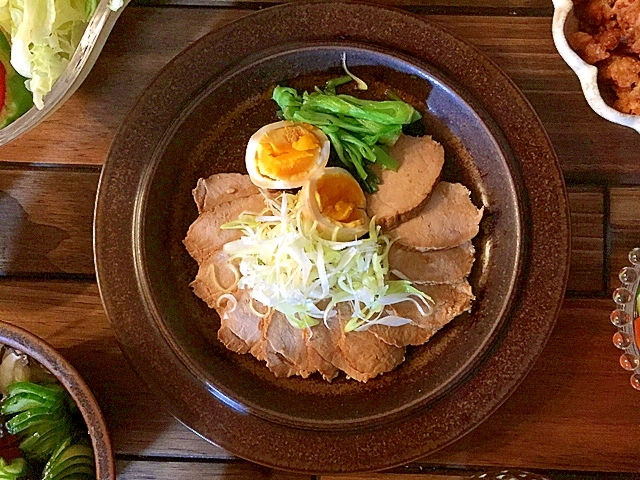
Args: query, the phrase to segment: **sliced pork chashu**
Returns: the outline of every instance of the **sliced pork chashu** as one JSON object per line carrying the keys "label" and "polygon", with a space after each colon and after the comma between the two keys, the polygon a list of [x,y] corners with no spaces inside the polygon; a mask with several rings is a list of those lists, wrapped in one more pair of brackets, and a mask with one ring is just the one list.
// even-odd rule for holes
{"label": "sliced pork chashu", "polygon": [[278,377],[289,377],[293,375],[305,375],[298,366],[294,365],[291,361],[272,347],[264,333],[271,321],[272,312],[265,316],[257,315],[250,308],[251,296],[250,290],[236,290],[233,294],[237,301],[236,306],[229,302],[216,309],[220,317],[220,327],[218,331],[218,338],[228,349],[240,354],[250,353],[259,360],[266,362],[268,368]]}
{"label": "sliced pork chashu", "polygon": [[423,251],[456,247],[469,241],[477,235],[484,208],[477,209],[470,199],[470,192],[464,185],[457,183],[440,182],[435,187],[427,203],[417,216],[401,224],[389,233],[392,238],[396,238],[399,244],[411,248]]}
{"label": "sliced pork chashu", "polygon": [[474,297],[470,284],[466,280],[454,285],[441,284],[437,285],[416,285],[416,287],[431,297],[435,303],[432,308],[431,314],[423,316],[413,302],[407,301],[393,305],[393,310],[399,316],[411,319],[413,323],[397,327],[390,327],[382,325],[373,325],[368,331],[385,343],[398,347],[404,347],[410,345],[421,345],[428,341],[435,333],[457,316],[466,311],[470,310]]}
{"label": "sliced pork chashu", "polygon": [[269,369],[273,371],[276,376],[285,376],[298,375],[306,378],[317,371],[328,381],[336,377],[339,371],[336,367],[326,361],[306,344],[310,334],[307,329],[299,329],[291,325],[283,313],[274,311],[272,315],[265,319],[261,326],[262,336],[265,341],[261,355],[263,355]]}
{"label": "sliced pork chashu", "polygon": [[[216,308],[218,299],[225,293],[230,293],[235,290],[235,286],[237,279],[232,266],[229,261],[229,255],[223,250],[219,250],[213,254],[200,264],[198,272],[195,279],[190,285],[197,296],[207,303],[210,308]],[[239,275],[236,267],[235,271]]]}
{"label": "sliced pork chashu", "polygon": [[390,155],[400,163],[397,171],[385,170],[374,164],[371,169],[381,180],[376,193],[367,195],[367,212],[370,217],[376,215],[377,223],[389,230],[408,218],[426,202],[439,176],[444,163],[444,148],[429,136],[417,137],[401,135],[395,145],[389,149]]}
{"label": "sliced pork chashu", "polygon": [[339,303],[337,315],[330,318],[328,322],[329,329],[322,323],[313,327],[311,336],[306,343],[328,362],[343,371],[350,377],[361,382],[365,382],[378,375],[392,370],[404,361],[405,348],[393,346],[382,341],[368,331],[360,332],[353,331],[345,333],[344,328],[352,314],[351,308]]}
{"label": "sliced pork chashu", "polygon": [[240,230],[221,230],[220,227],[224,224],[238,219],[243,212],[261,212],[265,205],[262,195],[256,194],[237,200],[225,202],[217,205],[210,211],[204,211],[191,225],[183,242],[188,252],[200,265],[211,256],[223,248],[226,243],[240,238],[241,234]]}
{"label": "sliced pork chashu", "polygon": [[[237,301],[222,301],[216,308],[220,318],[220,328],[218,331],[218,339],[228,348],[238,353],[247,353],[259,343],[262,341],[261,324],[262,317],[255,314],[250,307],[250,291],[245,289],[240,290],[236,289],[233,295]],[[238,341],[238,339],[246,345],[244,347]]]}
{"label": "sliced pork chashu", "polygon": [[[250,353],[265,363],[278,378],[299,375],[305,378],[317,371],[327,380],[334,379],[341,369],[351,378],[364,382],[396,367],[404,360],[406,346],[423,344],[455,316],[470,308],[473,295],[467,281],[456,283],[467,276],[473,263],[473,246],[468,242],[477,232],[482,212],[470,203],[468,190],[460,184],[438,184],[432,191],[428,202],[423,202],[403,213],[394,213],[389,225],[419,213],[421,219],[419,241],[412,240],[410,219],[391,232],[400,232],[400,242],[410,245],[395,245],[390,253],[390,265],[415,282],[445,283],[450,285],[420,285],[436,302],[433,313],[423,318],[410,301],[395,306],[396,314],[414,319],[414,324],[398,327],[375,326],[364,332],[344,332],[344,327],[352,315],[351,308],[342,303],[338,309],[339,314],[329,320],[329,329],[322,323],[309,329],[295,329],[279,311],[259,316],[251,309],[250,290],[233,289],[234,302],[222,297],[236,282],[235,274],[228,266],[228,258],[222,249],[225,243],[238,239],[242,233],[237,230],[219,230],[222,224],[237,219],[242,212],[261,212],[264,207],[264,198],[245,175],[221,174],[199,182],[193,193],[200,215],[190,228],[184,243],[190,254],[199,263],[199,271],[192,285],[195,293],[219,313],[221,320],[218,338],[228,349],[241,354]],[[461,221],[462,225],[475,222],[475,229],[449,225],[451,218],[434,224],[425,213],[433,202],[432,209],[444,211],[451,215],[468,214],[474,221]],[[456,244],[461,246],[447,250],[419,252],[411,249],[430,250],[434,248],[448,248],[465,235],[470,237]],[[452,235],[450,230],[467,232],[461,236]],[[406,193],[409,189],[405,180],[402,191]],[[437,181],[441,164],[432,182]],[[404,228],[410,235],[401,234]]]}
{"label": "sliced pork chashu", "polygon": [[475,258],[475,249],[471,241],[457,247],[423,252],[399,246],[397,242],[390,248],[388,259],[391,272],[397,272],[402,276],[416,283],[441,284],[439,283],[453,284],[461,282],[470,274]]}
{"label": "sliced pork chashu", "polygon": [[206,179],[200,178],[197,183],[196,187],[192,192],[194,200],[200,213],[213,210],[215,206],[224,203],[238,200],[259,193],[258,189],[251,181],[249,176],[237,173],[222,173],[212,175]]}

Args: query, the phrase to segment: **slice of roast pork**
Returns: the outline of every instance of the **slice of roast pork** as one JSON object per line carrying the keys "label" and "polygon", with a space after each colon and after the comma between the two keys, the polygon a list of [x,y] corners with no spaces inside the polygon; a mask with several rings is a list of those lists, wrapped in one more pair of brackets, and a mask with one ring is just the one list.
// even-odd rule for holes
{"label": "slice of roast pork", "polygon": [[206,179],[200,178],[197,183],[196,187],[192,192],[199,213],[213,210],[215,206],[224,203],[238,200],[259,193],[258,189],[251,181],[250,176],[237,173],[223,173],[212,175]]}
{"label": "slice of roast pork", "polygon": [[207,303],[210,308],[217,308],[217,302],[221,295],[235,291],[237,280],[234,270],[239,274],[237,267],[230,264],[228,254],[223,250],[219,250],[204,261],[200,266],[195,279],[190,285],[197,296]]}
{"label": "slice of roast pork", "polygon": [[258,193],[235,201],[225,202],[215,206],[212,210],[203,212],[191,225],[183,242],[188,252],[200,265],[211,256],[223,248],[226,243],[240,238],[242,231],[234,229],[221,231],[220,227],[225,223],[237,220],[243,212],[260,213],[265,207],[264,198]]}
{"label": "slice of roast pork", "polygon": [[[218,339],[230,349],[239,353],[247,353],[257,344],[262,341],[262,335],[260,325],[262,317],[255,314],[250,307],[250,290],[244,289],[237,289],[233,294],[235,302],[224,299],[216,305],[216,309],[219,315],[221,324],[218,334]],[[246,347],[239,346],[238,339],[245,343]]]}
{"label": "slice of roast pork", "polygon": [[343,331],[345,326],[351,317],[352,313],[351,307],[339,303],[337,315],[330,318],[328,322],[329,329],[322,323],[311,328],[311,336],[306,343],[312,348],[323,358],[355,380],[365,382],[381,374],[392,370],[404,360],[405,348],[393,346],[379,339],[370,332]]}
{"label": "slice of roast pork", "polygon": [[372,170],[381,180],[376,193],[367,195],[367,212],[371,218],[375,214],[377,223],[387,229],[393,228],[410,217],[423,206],[437,181],[444,163],[444,148],[429,136],[417,137],[401,135],[395,145],[389,149],[390,155],[400,163],[397,171],[385,170],[374,164]]}
{"label": "slice of roast pork", "polygon": [[[339,372],[334,366],[327,362],[312,349],[308,347],[306,341],[309,335],[309,330],[296,328],[287,320],[285,315],[275,310],[266,322],[262,326],[262,335],[266,342],[264,353],[267,366],[273,371],[276,376],[285,376],[298,375],[306,378],[318,370],[326,380],[332,380]],[[281,364],[283,359],[289,368],[282,368]]]}
{"label": "slice of roast pork", "polygon": [[437,285],[416,285],[416,287],[431,297],[435,303],[430,314],[423,316],[413,302],[407,301],[391,306],[397,316],[411,319],[413,323],[397,327],[391,327],[383,325],[374,325],[367,330],[383,342],[398,347],[404,347],[410,345],[421,345],[427,342],[434,334],[457,316],[466,311],[470,310],[472,302],[475,298],[472,292],[470,284],[466,280],[454,285],[441,284]]}
{"label": "slice of roast pork", "polygon": [[440,182],[435,187],[428,202],[417,216],[401,224],[388,234],[402,246],[424,251],[456,247],[469,241],[477,235],[484,208],[477,209],[471,201],[469,191],[464,185],[457,183]]}
{"label": "slice of roast pork", "polygon": [[388,258],[390,271],[398,276],[419,284],[423,283],[436,284],[442,283],[453,284],[461,282],[470,274],[475,258],[475,249],[471,241],[457,247],[423,252],[403,247],[396,242],[391,247]]}

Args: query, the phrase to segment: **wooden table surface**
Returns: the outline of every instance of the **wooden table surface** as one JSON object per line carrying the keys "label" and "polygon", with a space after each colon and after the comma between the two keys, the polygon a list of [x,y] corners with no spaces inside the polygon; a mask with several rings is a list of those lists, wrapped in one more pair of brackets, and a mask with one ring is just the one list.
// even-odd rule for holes
{"label": "wooden table surface", "polygon": [[[388,472],[357,477],[391,480],[464,477],[486,469],[505,468],[542,472],[553,478],[635,478],[640,472],[640,393],[629,385],[629,374],[618,365],[619,352],[611,342],[615,330],[608,318],[613,306],[610,296],[630,248],[640,245],[640,134],[597,117],[587,106],[575,76],[557,54],[550,35],[552,8],[550,0],[405,0],[387,0],[400,8],[415,12],[457,34],[490,57],[513,79],[537,111],[556,149],[568,187],[571,209],[573,248],[569,286],[557,325],[537,364],[512,397],[481,426],[451,446],[416,463]],[[91,74],[73,97],[42,125],[0,150],[0,319],[27,328],[59,349],[83,375],[97,397],[110,427],[120,479],[311,478],[274,471],[241,460],[202,439],[161,409],[157,394],[147,391],[123,358],[102,307],[95,279],[92,249],[93,207],[100,170],[116,131],[137,96],[170,59],[204,34],[253,11],[270,6],[271,2],[212,0],[163,0],[130,6],[124,11]],[[345,477],[317,475],[324,480]]]}

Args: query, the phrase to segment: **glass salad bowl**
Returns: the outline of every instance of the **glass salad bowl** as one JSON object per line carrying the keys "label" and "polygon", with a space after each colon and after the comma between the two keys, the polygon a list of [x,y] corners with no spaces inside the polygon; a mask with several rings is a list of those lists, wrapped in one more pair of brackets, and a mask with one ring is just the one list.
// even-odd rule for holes
{"label": "glass salad bowl", "polygon": [[0,130],[0,145],[6,144],[38,125],[58,108],[72,95],[85,79],[95,63],[115,23],[129,0],[100,0],[86,27],[77,47],[68,64],[49,92],[45,95],[43,108],[39,109],[34,105],[18,118],[8,125]]}
{"label": "glass salad bowl", "polygon": [[613,291],[613,299],[616,304],[616,308],[610,315],[611,322],[618,328],[613,337],[613,344],[622,351],[619,361],[622,368],[632,373],[630,383],[636,390],[640,390],[640,350],[639,346],[640,332],[640,303],[638,299],[640,283],[640,248],[635,248],[630,251],[628,256],[631,266],[626,266],[620,270],[619,276],[622,286]]}

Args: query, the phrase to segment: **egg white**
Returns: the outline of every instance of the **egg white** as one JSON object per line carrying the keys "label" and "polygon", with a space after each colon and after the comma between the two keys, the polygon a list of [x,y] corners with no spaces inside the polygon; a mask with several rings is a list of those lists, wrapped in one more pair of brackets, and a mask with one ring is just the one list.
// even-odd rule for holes
{"label": "egg white", "polygon": [[291,181],[280,179],[274,179],[261,174],[258,169],[256,156],[259,143],[261,138],[266,134],[271,131],[288,126],[293,126],[297,123],[289,121],[278,121],[264,126],[251,136],[247,145],[245,159],[246,167],[249,175],[253,183],[260,188],[275,189],[289,189],[302,187],[315,172],[325,167],[328,161],[330,150],[330,143],[328,138],[320,129],[312,126],[312,132],[318,139],[320,143],[320,148],[314,168],[303,178],[296,181]]}

